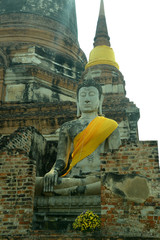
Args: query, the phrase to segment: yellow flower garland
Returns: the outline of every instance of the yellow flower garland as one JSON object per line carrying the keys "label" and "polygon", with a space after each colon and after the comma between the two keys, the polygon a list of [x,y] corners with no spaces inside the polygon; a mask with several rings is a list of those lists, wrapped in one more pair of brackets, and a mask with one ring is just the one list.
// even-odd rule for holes
{"label": "yellow flower garland", "polygon": [[92,211],[86,210],[88,211],[85,211],[78,216],[75,220],[73,224],[73,229],[76,230],[80,230],[82,232],[92,232],[96,230],[99,230],[101,226],[101,222],[99,217],[96,213],[95,215]]}

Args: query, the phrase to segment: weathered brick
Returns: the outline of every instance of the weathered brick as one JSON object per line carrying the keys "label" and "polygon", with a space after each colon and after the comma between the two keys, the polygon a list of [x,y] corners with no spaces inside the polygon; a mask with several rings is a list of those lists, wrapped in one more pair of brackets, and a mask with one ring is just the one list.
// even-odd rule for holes
{"label": "weathered brick", "polygon": [[[115,153],[114,157],[114,153],[101,156],[102,165],[106,172],[113,172],[116,168],[117,173],[125,175],[130,174],[136,174],[142,176],[149,179],[151,185],[150,186],[152,190],[152,194],[148,197],[144,203],[135,203],[132,201],[128,201],[118,197],[114,194],[112,192],[108,192],[107,188],[102,186],[102,210],[107,209],[106,217],[103,213],[103,226],[107,222],[106,228],[109,234],[114,236],[114,233],[117,231],[119,235],[123,235],[126,231],[127,228],[128,230],[127,236],[134,237],[135,231],[143,237],[147,237],[160,236],[159,222],[160,220],[159,216],[156,215],[157,211],[156,207],[159,202],[157,195],[159,191],[158,174],[159,168],[157,160],[157,151],[153,152],[153,146],[155,146],[155,143],[141,142],[136,145],[130,144],[122,146],[119,150],[121,154]],[[118,224],[120,224],[121,228],[118,228]],[[106,164],[103,163],[105,158]]]}
{"label": "weathered brick", "polygon": [[[27,211],[30,211],[33,207],[34,184],[35,180],[35,167],[32,163],[32,167],[28,160],[29,158],[25,156],[21,153],[15,157],[14,155],[10,155],[10,157],[4,158],[2,167],[3,171],[2,174],[3,182],[1,182],[2,186],[3,186],[3,190],[0,194],[0,198],[1,206],[4,210],[1,214],[2,220],[3,218],[2,225],[3,233],[10,233],[15,233],[15,229],[19,229],[21,225],[19,219],[25,217],[25,221],[23,221],[23,229],[29,229],[32,221],[32,214],[23,214]],[[30,191],[23,187],[22,180],[23,180],[30,185]],[[3,155],[0,154],[1,157],[6,155],[7,157],[8,153],[3,151]],[[27,169],[33,169],[32,173],[31,175],[30,170],[26,176]],[[26,170],[21,172],[19,177],[19,171],[24,168]],[[8,165],[8,160],[11,160],[11,164]]]}

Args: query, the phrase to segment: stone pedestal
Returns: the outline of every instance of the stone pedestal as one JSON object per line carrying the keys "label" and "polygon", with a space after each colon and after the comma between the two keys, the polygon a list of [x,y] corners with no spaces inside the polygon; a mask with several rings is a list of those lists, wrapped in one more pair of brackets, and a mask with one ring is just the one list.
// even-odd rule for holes
{"label": "stone pedestal", "polygon": [[83,211],[87,210],[91,210],[95,213],[99,215],[100,215],[101,211],[101,197],[99,196],[55,196],[49,197],[37,196],[39,197],[35,197],[34,206],[33,228],[33,229],[38,230],[48,230],[60,231],[62,232],[68,230],[68,231],[72,229],[72,224],[78,215],[82,213]]}

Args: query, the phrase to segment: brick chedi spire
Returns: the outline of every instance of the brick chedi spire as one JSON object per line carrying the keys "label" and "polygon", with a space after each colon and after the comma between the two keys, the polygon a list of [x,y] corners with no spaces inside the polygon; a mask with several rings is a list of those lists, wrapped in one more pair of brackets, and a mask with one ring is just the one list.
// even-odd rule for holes
{"label": "brick chedi spire", "polygon": [[100,9],[97,23],[96,32],[94,40],[94,47],[90,53],[89,57],[89,61],[85,67],[85,71],[83,77],[84,79],[87,78],[88,74],[92,74],[92,78],[94,79],[102,85],[103,93],[105,97],[103,108],[103,114],[107,117],[115,120],[119,123],[119,127],[121,135],[121,139],[125,139],[132,141],[138,141],[138,133],[137,122],[139,118],[139,110],[133,102],[130,102],[128,98],[126,98],[125,83],[124,78],[122,74],[119,70],[119,67],[115,59],[114,51],[111,47],[109,35],[108,33],[106,20],[103,0],[101,0],[100,5]]}
{"label": "brick chedi spire", "polygon": [[108,33],[105,15],[104,6],[103,0],[101,0],[99,15],[97,24],[96,33],[94,40],[94,49],[90,52],[89,61],[85,67],[86,69],[92,66],[99,64],[105,64],[113,66],[119,69],[119,67],[115,60],[115,57],[113,49],[110,46],[110,39]]}
{"label": "brick chedi spire", "polygon": [[104,4],[103,0],[101,0],[101,3],[100,8],[98,21],[97,25],[96,34],[94,40],[94,47],[102,45],[105,45],[110,47],[110,38],[108,34],[108,31],[106,21],[105,13],[104,8]]}

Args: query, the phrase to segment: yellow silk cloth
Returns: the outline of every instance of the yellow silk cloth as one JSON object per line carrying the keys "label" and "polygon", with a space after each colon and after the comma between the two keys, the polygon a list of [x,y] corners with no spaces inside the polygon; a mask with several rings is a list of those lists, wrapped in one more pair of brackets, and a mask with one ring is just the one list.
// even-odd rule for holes
{"label": "yellow silk cloth", "polygon": [[94,152],[101,143],[112,134],[112,133],[118,126],[117,122],[114,122],[116,121],[103,117],[99,116],[97,117],[91,121],[87,127],[75,137],[74,142],[74,150],[72,154],[72,160],[68,170],[67,171],[63,176],[67,175],[72,168],[73,167],[80,161]]}

